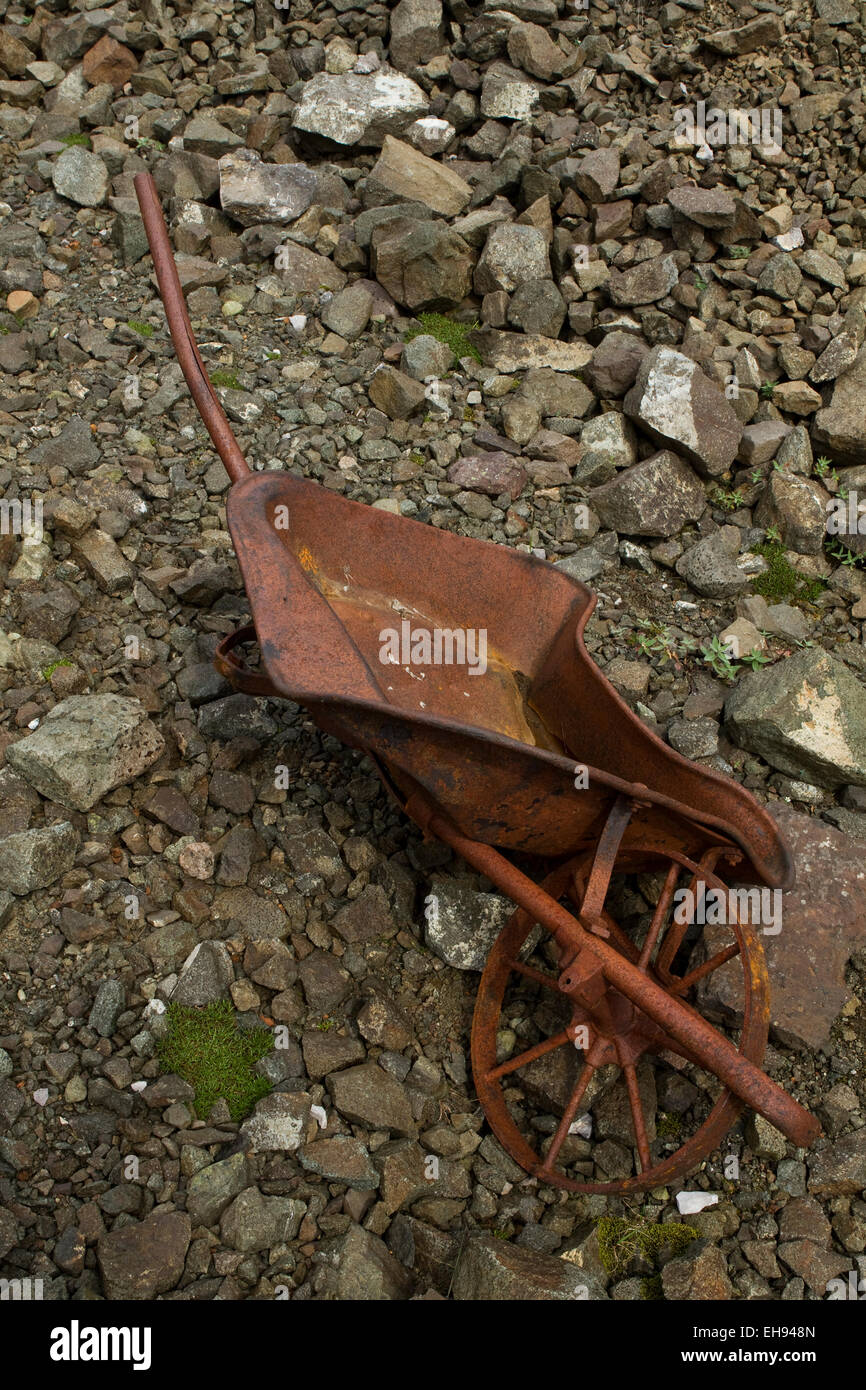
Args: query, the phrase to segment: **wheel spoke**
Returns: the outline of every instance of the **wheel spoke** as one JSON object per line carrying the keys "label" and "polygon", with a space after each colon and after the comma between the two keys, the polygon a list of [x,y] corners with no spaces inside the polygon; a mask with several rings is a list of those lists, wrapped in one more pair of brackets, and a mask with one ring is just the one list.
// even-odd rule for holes
{"label": "wheel spoke", "polygon": [[634,1064],[624,1064],[623,1069],[628,1095],[639,1158],[641,1171],[645,1172],[652,1166],[645,1119],[641,1102],[636,1070]]}
{"label": "wheel spoke", "polygon": [[511,1073],[527,1065],[559,1047],[571,1042],[571,1038],[567,1030],[563,1030],[522,1053],[503,1062],[487,1073],[486,1080],[493,1081]]}
{"label": "wheel spoke", "polygon": [[556,992],[559,990],[558,981],[556,977],[548,975],[534,967],[517,960],[509,962],[510,969]]}
{"label": "wheel spoke", "polygon": [[585,1062],[579,1078],[570,1098],[543,1162],[539,1175],[552,1171],[557,1156],[566,1138],[595,1069],[589,1062]]}
{"label": "wheel spoke", "polygon": [[693,970],[671,985],[670,992],[678,995],[685,992],[701,980],[718,969],[740,953],[739,942],[735,942],[717,953],[703,964]]}
{"label": "wheel spoke", "polygon": [[680,872],[680,865],[672,863],[666,876],[665,883],[653,916],[648,933],[639,957],[638,964],[639,969],[646,972],[652,952],[657,942],[662,923],[670,906],[674,891],[675,884]]}
{"label": "wheel spoke", "polygon": [[[673,920],[664,937],[657,960],[657,971],[666,981],[670,981],[670,967],[682,943],[686,931],[691,923],[687,914],[684,920],[680,922]],[[711,873],[722,850],[715,847],[704,854],[690,880],[688,891],[694,897],[696,882],[701,881],[700,874]],[[702,899],[706,892],[705,883]]]}

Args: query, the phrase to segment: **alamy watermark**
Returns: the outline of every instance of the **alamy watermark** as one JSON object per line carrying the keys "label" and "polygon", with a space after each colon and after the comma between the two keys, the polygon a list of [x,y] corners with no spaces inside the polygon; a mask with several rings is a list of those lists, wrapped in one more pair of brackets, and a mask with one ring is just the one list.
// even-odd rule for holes
{"label": "alamy watermark", "polygon": [[782,113],[780,108],[762,108],[722,110],[716,107],[707,108],[705,101],[699,100],[694,107],[678,107],[674,113],[674,130],[677,137],[698,145],[706,144],[712,148],[730,145],[782,146]]}
{"label": "alamy watermark", "polygon": [[857,492],[853,490],[843,497],[835,497],[828,500],[826,507],[828,514],[825,527],[827,533],[833,535],[866,535],[866,499],[859,501]]}
{"label": "alamy watermark", "polygon": [[487,630],[483,628],[413,628],[409,619],[403,619],[399,628],[385,628],[379,632],[380,649],[379,658],[383,664],[409,666],[466,666],[469,675],[483,675],[487,668]]}
{"label": "alamy watermark", "polygon": [[762,927],[762,934],[770,936],[779,934],[782,926],[782,890],[764,887],[712,888],[699,879],[692,888],[679,888],[674,895],[674,920],[677,924],[712,925],[728,925],[736,923],[748,923]]}
{"label": "alamy watermark", "polygon": [[12,499],[0,498],[0,535],[10,534],[25,537],[35,542],[41,541],[44,533],[43,518],[43,502],[39,498],[34,502],[28,499]]}

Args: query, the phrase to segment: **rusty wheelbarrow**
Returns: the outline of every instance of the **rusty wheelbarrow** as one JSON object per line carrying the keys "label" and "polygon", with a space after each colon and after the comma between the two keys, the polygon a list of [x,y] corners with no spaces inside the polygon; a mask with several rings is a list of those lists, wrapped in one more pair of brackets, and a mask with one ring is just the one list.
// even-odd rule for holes
{"label": "rusty wheelbarrow", "polygon": [[[174,346],[191,394],[233,483],[227,502],[228,521],[254,620],[220,642],[215,664],[237,690],[300,702],[322,730],[371,755],[387,788],[422,830],[447,844],[518,906],[494,944],[481,978],[472,1029],[474,1084],[491,1128],[516,1161],[539,1180],[572,1190],[612,1193],[650,1189],[686,1173],[717,1146],[745,1105],[761,1113],[797,1145],[808,1146],[820,1132],[817,1121],[760,1069],[769,1030],[768,978],[760,938],[746,911],[731,911],[724,941],[706,948],[694,925],[708,892],[725,893],[730,880],[788,889],[794,877],[790,855],[770,815],[739,785],[680,757],[642,724],[592,662],[583,632],[597,600],[585,586],[531,555],[459,536],[354,502],[287,473],[249,471],[195,345],[156,190],[149,173],[134,180]],[[677,1068],[696,1066],[719,1082],[693,1135],[679,1146],[657,1136],[645,1056]],[[594,1172],[576,1142],[583,1109],[622,1075],[632,1119],[633,1173]],[[734,1041],[705,1018],[708,976],[724,969],[737,1004],[728,1014]],[[637,874],[651,907],[629,931],[615,916],[624,876]],[[486,660],[458,665],[460,633],[486,634]],[[257,641],[261,665],[251,669],[241,649]],[[440,663],[414,660],[414,652],[434,652],[439,641]]]}

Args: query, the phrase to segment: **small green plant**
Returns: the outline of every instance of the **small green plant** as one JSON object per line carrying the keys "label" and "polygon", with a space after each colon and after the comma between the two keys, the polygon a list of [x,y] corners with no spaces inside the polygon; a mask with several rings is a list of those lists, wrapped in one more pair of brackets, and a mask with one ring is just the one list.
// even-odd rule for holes
{"label": "small green plant", "polygon": [[760,468],[755,467],[751,472],[750,479],[753,484],[760,484],[763,480],[763,475]]}
{"label": "small green plant", "polygon": [[771,663],[772,658],[762,653],[756,648],[740,658],[743,664],[747,665],[753,671]]}
{"label": "small green plant", "polygon": [[66,658],[62,658],[44,667],[41,673],[46,682],[50,681],[51,677],[56,670],[61,667],[70,667],[74,665],[72,661]]}
{"label": "small green plant", "polygon": [[481,355],[477,348],[471,343],[468,336],[471,331],[479,327],[478,321],[470,324],[455,321],[439,313],[428,312],[418,315],[419,329],[412,328],[405,334],[405,340],[409,341],[423,334],[429,335],[450,347],[455,356],[459,360],[467,356],[480,363]]}
{"label": "small green plant", "polygon": [[148,338],[153,337],[155,331],[152,325],[142,321],[134,320],[129,320],[126,325],[129,329],[143,337]]}
{"label": "small green plant", "polygon": [[273,1035],[264,1028],[239,1030],[231,1003],[227,1000],[217,1000],[201,1009],[170,1003],[167,1012],[168,1029],[158,1048],[159,1059],[165,1070],[179,1075],[195,1089],[195,1113],[204,1120],[220,1097],[226,1100],[232,1121],[239,1121],[251,1110],[256,1101],[269,1092],[271,1083],[253,1071],[254,1064],[270,1052],[274,1044]]}
{"label": "small green plant", "polygon": [[820,456],[815,460],[814,467],[814,471],[817,477],[824,477],[828,472],[833,461],[827,456]]}
{"label": "small green plant", "polygon": [[780,545],[782,540],[780,528],[774,524],[766,528],[766,539],[769,544],[776,545]]}
{"label": "small green plant", "polygon": [[828,541],[825,546],[827,555],[844,566],[851,568],[862,565],[863,557],[859,556],[840,541]]}
{"label": "small green plant", "polygon": [[717,485],[711,493],[711,501],[722,510],[729,512],[737,510],[745,505],[745,500],[740,489],[729,489]]}
{"label": "small green plant", "polygon": [[65,147],[81,146],[92,150],[92,144],[91,139],[86,133],[80,132],[74,132],[62,137],[60,141]]}
{"label": "small green plant", "polygon": [[136,149],[153,149],[158,151],[162,151],[166,148],[164,143],[152,137],[141,137],[136,140]]}
{"label": "small green plant", "polygon": [[728,248],[727,255],[730,259],[747,259],[750,254],[749,248],[741,245],[735,245]]}
{"label": "small green plant", "polygon": [[700,1235],[694,1227],[674,1222],[652,1224],[636,1216],[628,1217],[602,1217],[595,1227],[600,1259],[607,1273],[614,1279],[625,1273],[631,1260],[639,1256],[652,1261],[665,1248],[675,1256],[681,1254]]}
{"label": "small green plant", "polygon": [[694,645],[689,639],[675,634],[664,624],[644,619],[638,619],[636,629],[628,634],[627,641],[638,649],[641,654],[648,657],[660,655],[665,659],[678,663],[681,656],[686,654]]}
{"label": "small green plant", "polygon": [[719,677],[726,680],[733,680],[739,668],[732,660],[729,649],[722,643],[719,637],[715,635],[708,646],[701,646],[701,653],[704,663]]}
{"label": "small green plant", "polygon": [[771,400],[773,396],[775,385],[772,381],[765,381],[759,389],[759,396],[765,400]]}
{"label": "small green plant", "polygon": [[662,1278],[660,1274],[644,1277],[641,1281],[641,1300],[655,1301],[662,1300],[664,1296]]}
{"label": "small green plant", "polygon": [[656,1126],[657,1137],[664,1139],[677,1139],[682,1131],[682,1117],[672,1112],[660,1112],[657,1117]]}
{"label": "small green plant", "polygon": [[337,1026],[335,1020],[329,1017],[323,1017],[316,1025],[317,1031],[328,1032],[332,1030]]}
{"label": "small green plant", "polygon": [[696,276],[694,281],[695,287],[699,292],[705,291],[708,287],[708,282],[700,277]]}
{"label": "small green plant", "polygon": [[224,369],[216,369],[210,375],[211,382],[216,387],[225,389],[242,390],[241,385],[236,374],[232,371]]}
{"label": "small green plant", "polygon": [[[799,575],[787,559],[776,528],[768,528],[766,542],[755,547],[757,553],[766,558],[768,569],[752,581],[754,591],[764,597],[768,602],[777,603],[789,600],[796,602],[814,602],[823,590],[825,581],[818,579],[808,580]],[[771,530],[776,533],[771,536]]]}

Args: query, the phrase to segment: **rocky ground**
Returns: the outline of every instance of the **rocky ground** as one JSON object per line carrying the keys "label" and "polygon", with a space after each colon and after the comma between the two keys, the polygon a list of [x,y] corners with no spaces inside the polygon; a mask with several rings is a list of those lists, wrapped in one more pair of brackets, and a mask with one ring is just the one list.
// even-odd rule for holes
{"label": "rocky ground", "polygon": [[[865,992],[866,988],[866,539],[857,529],[857,490],[866,497],[866,6],[851,1],[630,4],[437,0],[145,4],[0,0],[0,489],[4,500],[0,640],[0,1275],[41,1280],[48,1299],[507,1298],[824,1299],[829,1279],[866,1276]],[[587,646],[638,715],[680,752],[740,780],[777,814],[799,866],[780,935],[765,938],[774,992],[768,1071],[820,1117],[825,1134],[812,1151],[797,1150],[763,1120],[744,1120],[691,1178],[628,1200],[566,1193],[527,1179],[489,1133],[472,1087],[467,1044],[478,969],[508,907],[443,848],[424,841],[387,799],[370,762],[320,734],[297,706],[233,694],[210,664],[216,642],[249,614],[224,517],[228,480],[188,397],[166,330],[131,180],[150,168],[160,189],[200,350],[247,456],[257,468],[291,470],[357,501],[544,557],[599,591]],[[245,1119],[221,1095],[203,1116],[192,1086],[160,1059],[170,1002],[202,1006],[229,999],[241,1028],[269,1027],[279,1042],[255,1067],[271,1088]],[[633,1172],[634,1138],[623,1092],[600,1092],[570,1154],[573,1175],[604,1182]],[[645,1069],[657,1155],[670,1152],[707,1112],[715,1083],[701,1072]],[[681,119],[700,102],[725,114],[759,109],[779,116],[762,143],[721,143]],[[702,990],[710,1017],[737,1020],[737,978],[726,966]],[[535,1076],[530,1123],[550,1135],[560,1075]],[[502,1023],[504,1055],[539,1022],[525,998]],[[653,884],[622,886],[625,917],[646,921]],[[717,1204],[682,1218],[678,1190],[718,1193]]]}

